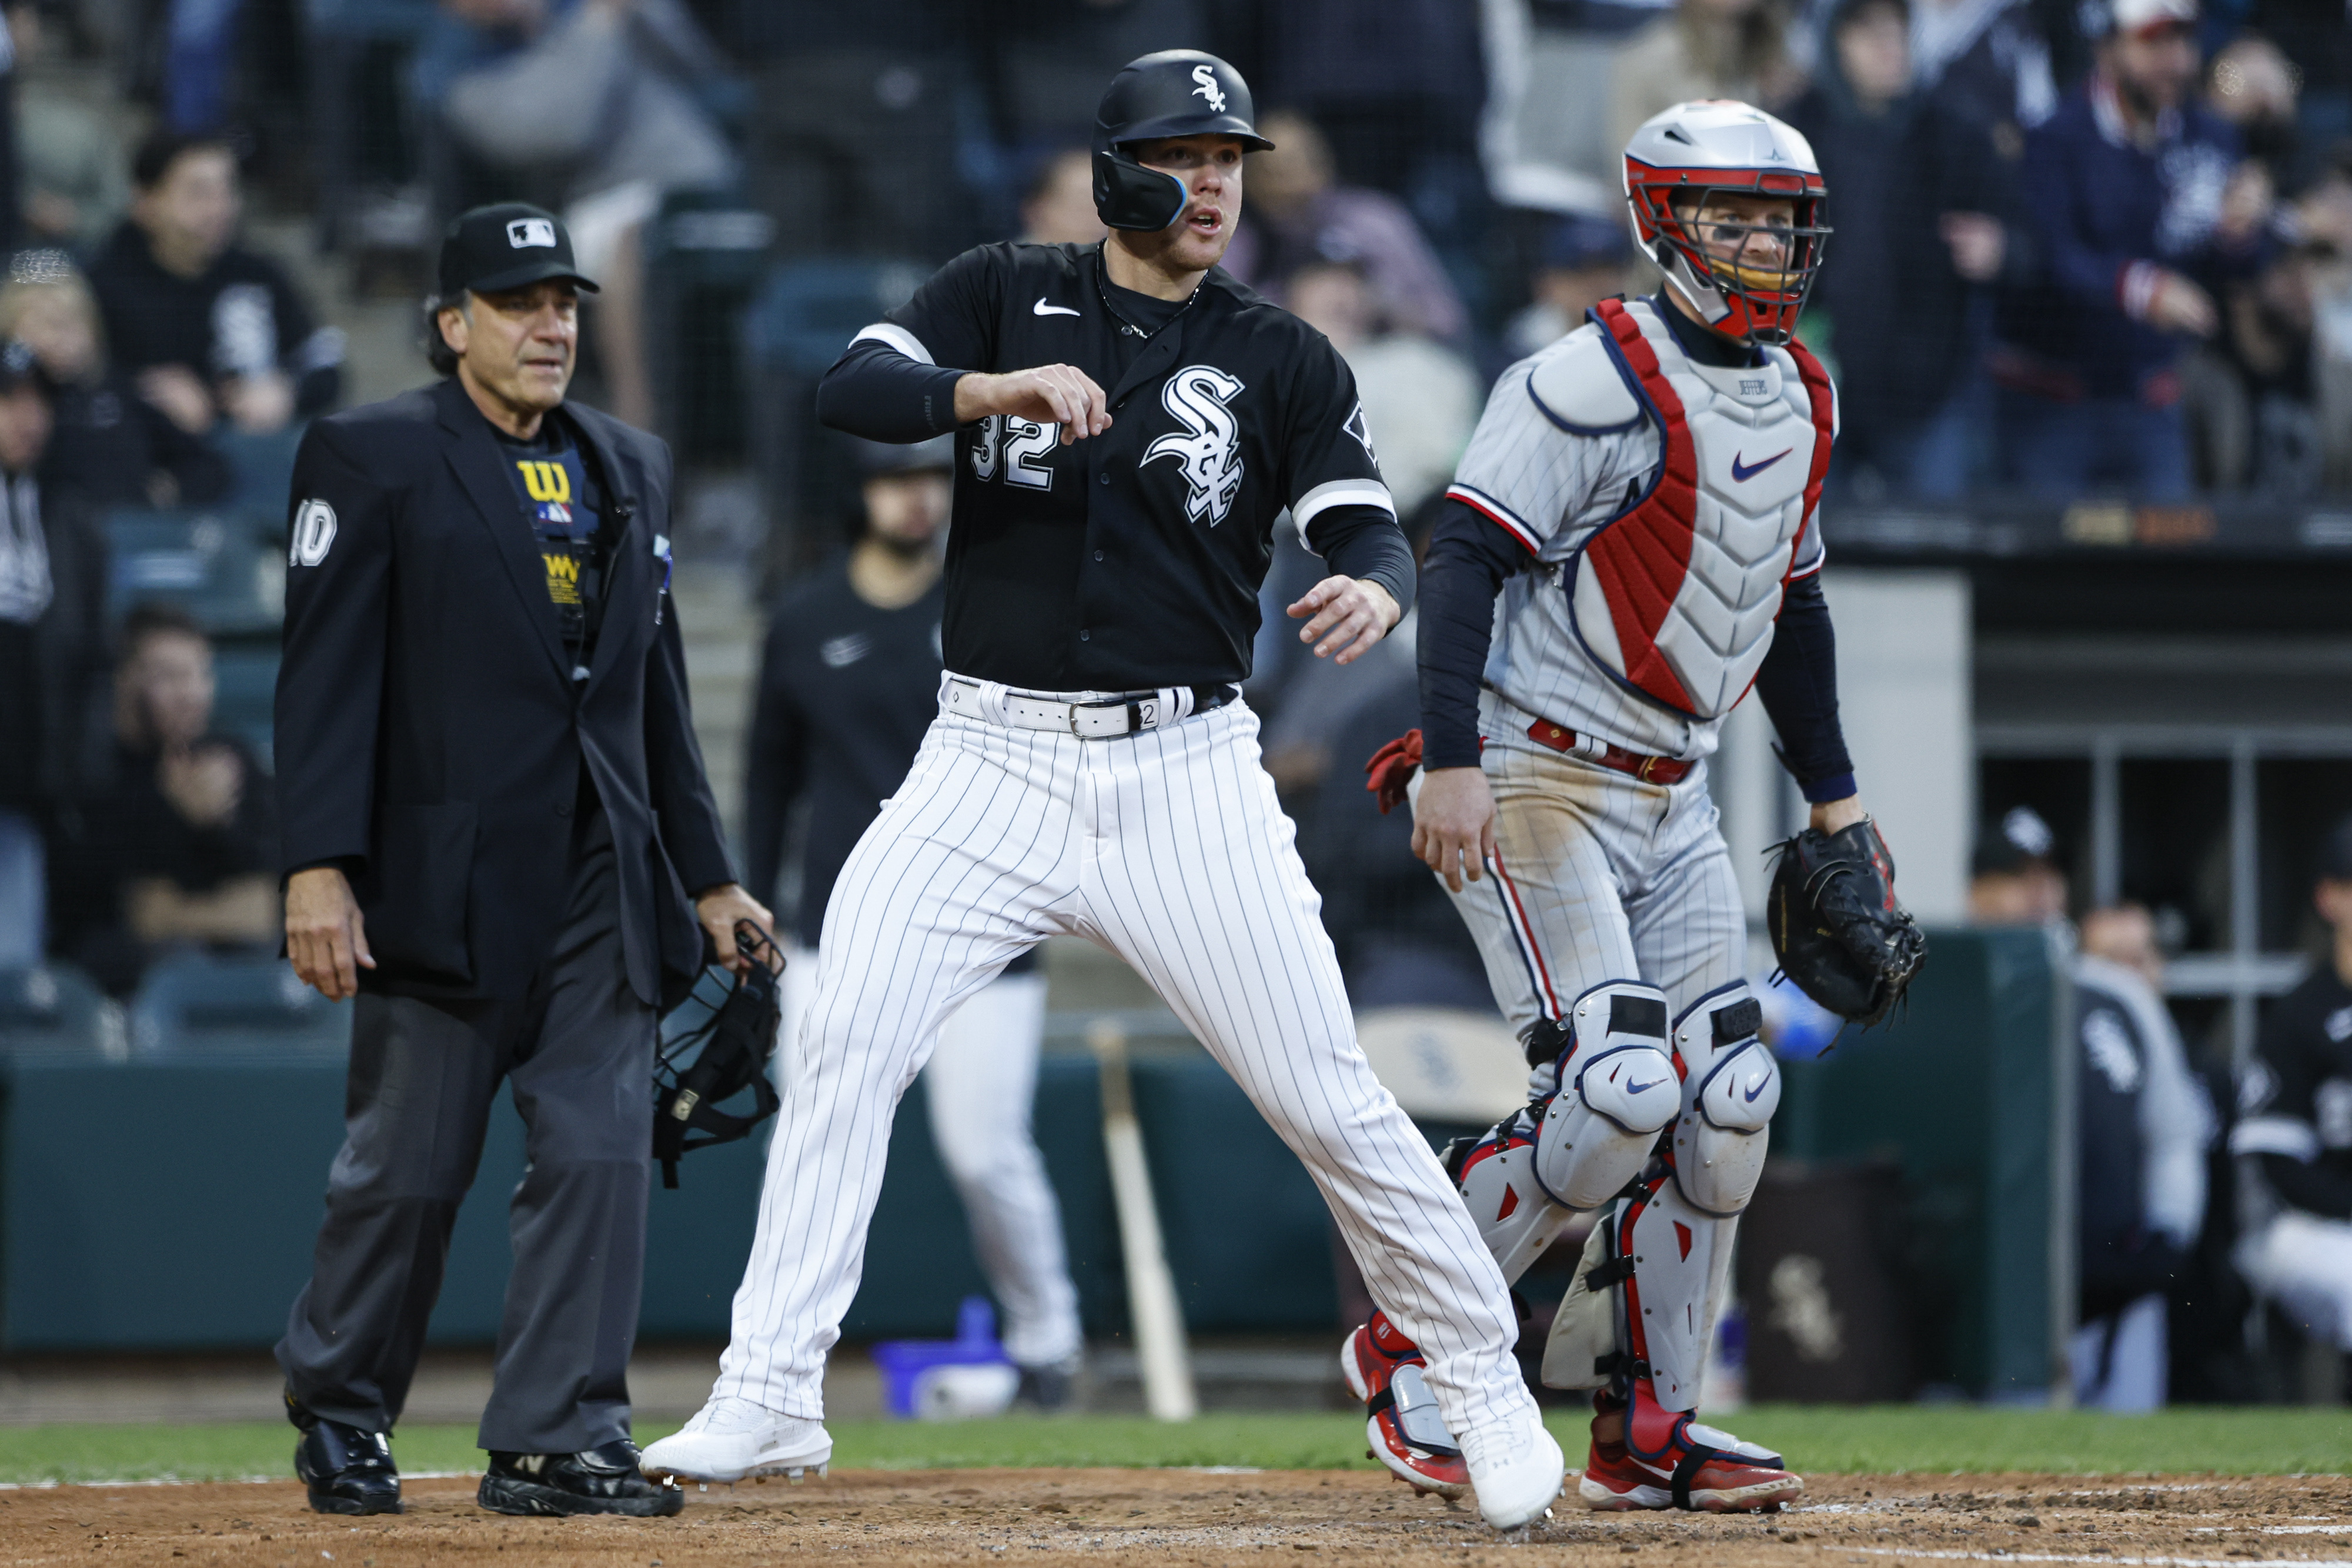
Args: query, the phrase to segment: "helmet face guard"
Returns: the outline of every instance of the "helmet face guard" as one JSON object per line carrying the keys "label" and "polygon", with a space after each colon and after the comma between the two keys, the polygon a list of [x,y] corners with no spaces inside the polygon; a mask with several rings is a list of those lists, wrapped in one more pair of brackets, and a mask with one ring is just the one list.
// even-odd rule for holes
{"label": "helmet face guard", "polygon": [[[1822,222],[1826,197],[1822,175],[1782,169],[1666,170],[1642,162],[1629,154],[1624,168],[1627,197],[1642,247],[1713,329],[1735,340],[1778,346],[1791,340],[1800,312],[1818,274],[1831,229]],[[1704,234],[1676,208],[1679,203],[1694,214],[1713,192],[1790,200],[1794,207],[1792,225],[1710,223]],[[1707,241],[1733,241],[1735,258],[1747,256],[1750,236],[1760,231],[1778,239],[1779,267],[1762,267],[1710,253]]]}
{"label": "helmet face guard", "polygon": [[1167,50],[1133,60],[1116,76],[1097,108],[1092,151],[1093,193],[1098,214],[1108,227],[1142,233],[1162,230],[1176,223],[1190,201],[1190,188],[1182,178],[1142,164],[1133,154],[1137,144],[1155,140],[1202,134],[1234,137],[1249,152],[1269,150],[1273,144],[1255,131],[1250,89],[1235,69],[1218,57],[1195,50]]}

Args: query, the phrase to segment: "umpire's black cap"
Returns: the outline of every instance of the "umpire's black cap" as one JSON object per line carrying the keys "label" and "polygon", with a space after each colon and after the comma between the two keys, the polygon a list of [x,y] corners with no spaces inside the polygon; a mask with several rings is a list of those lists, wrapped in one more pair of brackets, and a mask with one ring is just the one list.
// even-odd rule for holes
{"label": "umpire's black cap", "polygon": [[596,292],[598,285],[577,271],[570,235],[560,219],[541,208],[523,204],[509,203],[474,208],[454,218],[445,233],[438,257],[438,291],[446,299],[463,292],[489,293],[552,279],[569,280],[586,292]]}

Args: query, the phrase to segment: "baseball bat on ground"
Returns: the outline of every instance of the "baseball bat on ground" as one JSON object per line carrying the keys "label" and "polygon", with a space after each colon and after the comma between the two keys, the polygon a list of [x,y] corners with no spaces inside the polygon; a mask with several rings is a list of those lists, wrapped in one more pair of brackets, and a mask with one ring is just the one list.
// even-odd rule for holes
{"label": "baseball bat on ground", "polygon": [[1124,1032],[1115,1021],[1098,1019],[1088,1028],[1087,1042],[1098,1063],[1106,1152],[1120,1232],[1130,1316],[1149,1414],[1160,1421],[1189,1421],[1198,1411],[1181,1312],[1167,1261],[1139,1127],[1134,1110]]}

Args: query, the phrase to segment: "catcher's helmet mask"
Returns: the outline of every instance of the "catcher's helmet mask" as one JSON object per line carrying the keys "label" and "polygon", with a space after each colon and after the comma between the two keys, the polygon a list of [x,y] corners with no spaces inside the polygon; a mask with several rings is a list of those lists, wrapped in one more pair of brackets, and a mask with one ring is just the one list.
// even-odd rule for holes
{"label": "catcher's helmet mask", "polygon": [[[1643,123],[1629,142],[1624,154],[1624,188],[1637,243],[1712,329],[1734,340],[1778,346],[1793,339],[1797,318],[1818,274],[1831,229],[1822,222],[1827,189],[1809,143],[1794,129],[1750,106],[1731,100],[1696,100],[1675,106]],[[1794,205],[1791,225],[1711,223],[1705,226],[1719,235],[1727,230],[1739,241],[1733,257],[1744,255],[1749,235],[1766,231],[1780,241],[1780,266],[1764,268],[1714,256],[1688,217],[1715,192],[1788,200]]]}
{"label": "catcher's helmet mask", "polygon": [[[779,1110],[780,1099],[768,1076],[781,1019],[779,988],[782,960],[769,934],[749,921],[739,921],[734,931],[739,950],[752,961],[740,977],[714,964],[708,967],[688,998],[662,1020],[655,1066],[653,1138],[655,1158],[662,1165],[665,1187],[677,1187],[677,1161],[687,1152],[747,1137],[758,1124]],[[727,1113],[718,1107],[748,1089],[754,1102],[748,1113]]]}
{"label": "catcher's helmet mask", "polygon": [[1157,233],[1177,223],[1190,201],[1190,188],[1180,176],[1144,165],[1130,151],[1140,142],[1195,135],[1224,135],[1240,140],[1246,152],[1270,150],[1274,144],[1255,131],[1252,94],[1240,73],[1222,59],[1202,51],[1177,49],[1140,57],[1118,72],[1098,106],[1093,141],[1093,193],[1097,214],[1109,228]]}

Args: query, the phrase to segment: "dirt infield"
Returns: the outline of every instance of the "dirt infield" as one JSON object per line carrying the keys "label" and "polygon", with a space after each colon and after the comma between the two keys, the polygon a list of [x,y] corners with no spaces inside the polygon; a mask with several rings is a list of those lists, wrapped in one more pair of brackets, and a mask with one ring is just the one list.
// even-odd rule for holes
{"label": "dirt infield", "polygon": [[1500,1540],[1471,1513],[1364,1472],[1078,1469],[844,1472],[822,1482],[691,1490],[684,1515],[666,1521],[507,1520],[477,1510],[470,1479],[413,1479],[404,1516],[351,1521],[310,1514],[295,1483],[33,1488],[0,1492],[0,1563],[215,1564],[389,1568],[449,1563],[521,1568],[778,1564],[838,1552],[859,1564],[1031,1561],[1070,1554],[1134,1564],[1294,1561],[1307,1552],[1353,1563],[1607,1563],[1643,1553],[1696,1568],[1930,1568],[1946,1562],[2093,1564],[2122,1568],[2352,1568],[2352,1479],[2137,1479],[2021,1476],[1819,1478],[1802,1506],[1779,1516],[1593,1515],[1564,1504],[1517,1543]]}

